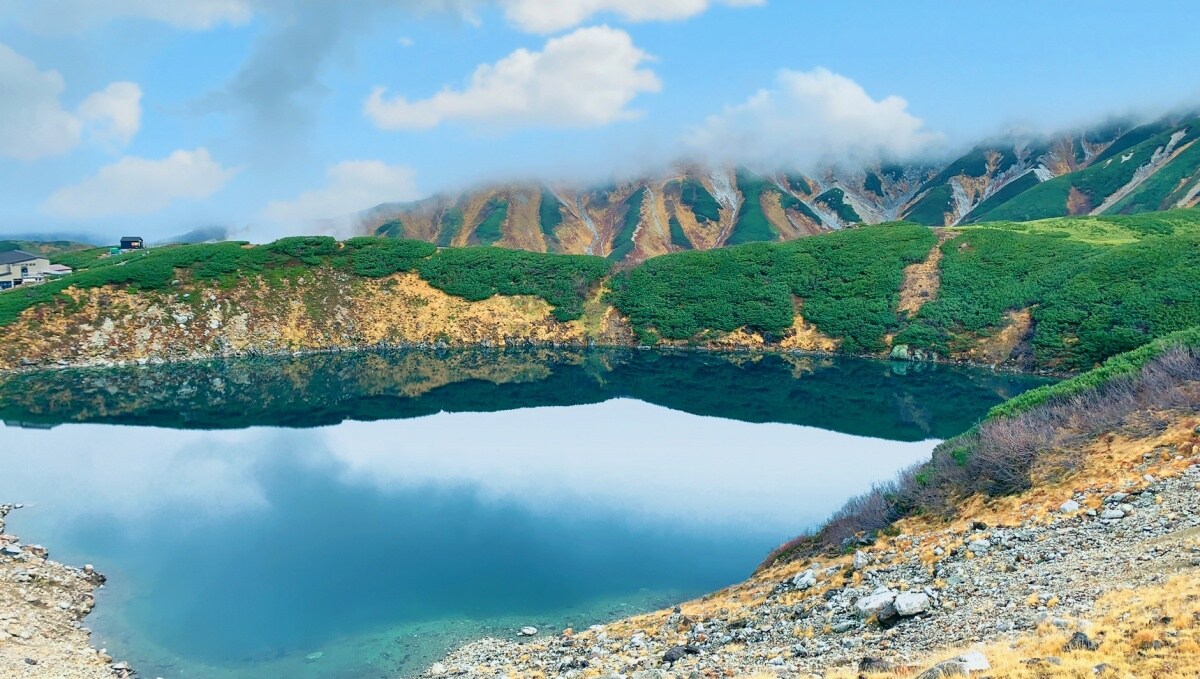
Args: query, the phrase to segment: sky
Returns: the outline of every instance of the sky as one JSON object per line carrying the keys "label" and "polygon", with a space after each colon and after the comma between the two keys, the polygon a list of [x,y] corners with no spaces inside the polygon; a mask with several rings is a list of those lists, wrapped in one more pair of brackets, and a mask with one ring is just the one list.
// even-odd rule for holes
{"label": "sky", "polygon": [[814,3],[804,0],[108,0],[0,0],[0,234],[79,234],[103,241],[134,233],[154,240],[205,227],[227,228],[234,237],[256,240],[326,229],[328,221],[386,202],[406,201],[483,182],[532,179],[583,183],[636,174],[682,159],[802,168],[822,160],[947,155],[983,137],[1010,130],[1053,131],[1124,115],[1148,116],[1200,101],[1200,41],[1183,39],[1169,27],[1200,25],[1200,3],[1083,1],[978,3],[943,1]]}

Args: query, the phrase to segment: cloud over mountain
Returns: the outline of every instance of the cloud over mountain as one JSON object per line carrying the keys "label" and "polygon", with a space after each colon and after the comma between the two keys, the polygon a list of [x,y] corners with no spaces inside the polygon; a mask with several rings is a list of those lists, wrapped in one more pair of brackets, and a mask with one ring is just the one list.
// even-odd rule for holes
{"label": "cloud over mountain", "polygon": [[757,92],[746,101],[709,118],[686,134],[687,145],[695,152],[709,155],[717,160],[795,166],[822,160],[864,160],[905,157],[925,151],[942,139],[941,135],[927,129],[923,121],[909,112],[907,100],[897,96],[875,99],[853,80],[823,68],[807,71],[781,70],[774,86]]}
{"label": "cloud over mountain", "polygon": [[400,96],[388,97],[386,87],[377,87],[366,100],[363,111],[382,129],[427,129],[449,121],[459,121],[516,127],[536,124],[560,127],[593,127],[637,117],[638,112],[627,107],[639,93],[660,91],[661,83],[656,74],[642,65],[651,57],[633,44],[632,38],[623,31],[605,26],[579,29],[562,37],[550,39],[540,53],[520,48],[496,63],[479,66],[463,89],[447,88],[427,99],[411,101]]}

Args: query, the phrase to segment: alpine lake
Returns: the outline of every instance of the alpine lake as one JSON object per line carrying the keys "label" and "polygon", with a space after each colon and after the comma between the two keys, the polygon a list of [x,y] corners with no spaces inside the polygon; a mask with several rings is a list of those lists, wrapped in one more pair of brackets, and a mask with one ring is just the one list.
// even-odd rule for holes
{"label": "alpine lake", "polygon": [[810,356],[628,350],[509,350],[360,352],[107,369],[60,370],[0,376],[0,501],[26,505],[9,517],[9,532],[50,548],[53,559],[75,565],[92,564],[109,578],[87,623],[97,644],[149,677],[357,679],[414,675],[462,642],[483,636],[513,637],[523,625],[554,634],[672,605],[745,579],[773,547],[819,524],[847,500],[927,457],[938,441],[970,429],[991,407],[1046,380],[977,369]]}

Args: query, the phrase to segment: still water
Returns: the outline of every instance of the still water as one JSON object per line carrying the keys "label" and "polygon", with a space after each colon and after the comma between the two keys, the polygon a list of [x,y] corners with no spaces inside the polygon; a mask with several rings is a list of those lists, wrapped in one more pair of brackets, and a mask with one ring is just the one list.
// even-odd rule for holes
{"label": "still water", "polygon": [[10,530],[31,543],[44,543],[59,561],[94,564],[110,578],[89,621],[100,644],[152,677],[391,677],[416,672],[458,643],[485,634],[508,636],[525,624],[552,631],[589,625],[677,602],[744,579],[772,547],[825,518],[848,498],[927,456],[938,440],[966,429],[991,406],[1040,382],[982,371],[796,357],[634,352],[543,351],[363,354],[14,376],[0,384],[0,499],[28,505],[10,517]]}

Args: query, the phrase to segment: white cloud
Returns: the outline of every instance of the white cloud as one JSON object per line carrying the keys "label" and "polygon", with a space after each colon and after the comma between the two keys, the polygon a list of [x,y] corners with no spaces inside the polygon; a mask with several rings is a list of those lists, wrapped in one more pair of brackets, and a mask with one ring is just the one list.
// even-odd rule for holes
{"label": "white cloud", "polygon": [[501,0],[507,20],[522,30],[539,33],[550,33],[580,25],[596,14],[610,13],[630,22],[677,20],[688,18],[706,11],[711,5],[718,4],[741,7],[763,5],[766,0]]}
{"label": "white cloud", "polygon": [[64,109],[60,99],[66,89],[66,82],[56,70],[41,71],[35,63],[0,43],[0,156],[29,160],[65,153],[75,147],[87,136],[102,142],[128,143],[140,127],[142,89],[134,83],[118,82],[86,98],[75,113]]}
{"label": "white cloud", "polygon": [[605,26],[580,29],[567,35],[549,40],[541,52],[519,49],[496,63],[478,66],[464,90],[447,88],[428,99],[411,101],[399,96],[388,98],[384,87],[377,87],[365,102],[364,111],[379,127],[386,129],[427,129],[452,120],[517,126],[539,124],[564,127],[591,127],[637,117],[639,113],[626,107],[640,92],[660,92],[661,84],[654,72],[640,67],[651,57],[635,46],[628,33]]}
{"label": "white cloud", "polygon": [[43,205],[43,210],[58,217],[77,219],[153,214],[179,199],[202,199],[213,195],[237,174],[238,170],[225,168],[212,159],[207,149],[199,148],[193,151],[180,150],[161,160],[127,157],[100,169],[97,174],[75,185],[62,188],[51,195]]}
{"label": "white cloud", "polygon": [[85,125],[98,140],[108,140],[121,144],[128,144],[140,129],[142,112],[141,105],[142,91],[138,85],[128,82],[118,82],[109,85],[106,89],[91,95],[81,103],[78,113]]}
{"label": "white cloud", "polygon": [[895,95],[876,101],[855,81],[821,67],[807,72],[784,70],[778,74],[776,88],[760,90],[744,103],[711,117],[702,125],[690,131],[686,139],[693,149],[726,161],[768,163],[793,166],[825,159],[867,159],[908,156],[925,150],[942,139],[940,134],[927,130],[922,120],[908,112],[906,100]]}
{"label": "white cloud", "polygon": [[222,24],[240,24],[249,20],[253,13],[251,0],[0,0],[0,9],[7,15],[16,17],[35,30],[48,33],[59,33],[83,30],[121,19],[141,19],[163,23],[182,29],[203,30]]}
{"label": "white cloud", "polygon": [[409,167],[389,165],[380,161],[360,160],[342,162],[327,168],[328,183],[326,187],[301,193],[295,200],[271,202],[263,212],[267,218],[276,221],[314,221],[345,216],[387,202],[412,200],[418,197],[414,171]]}

